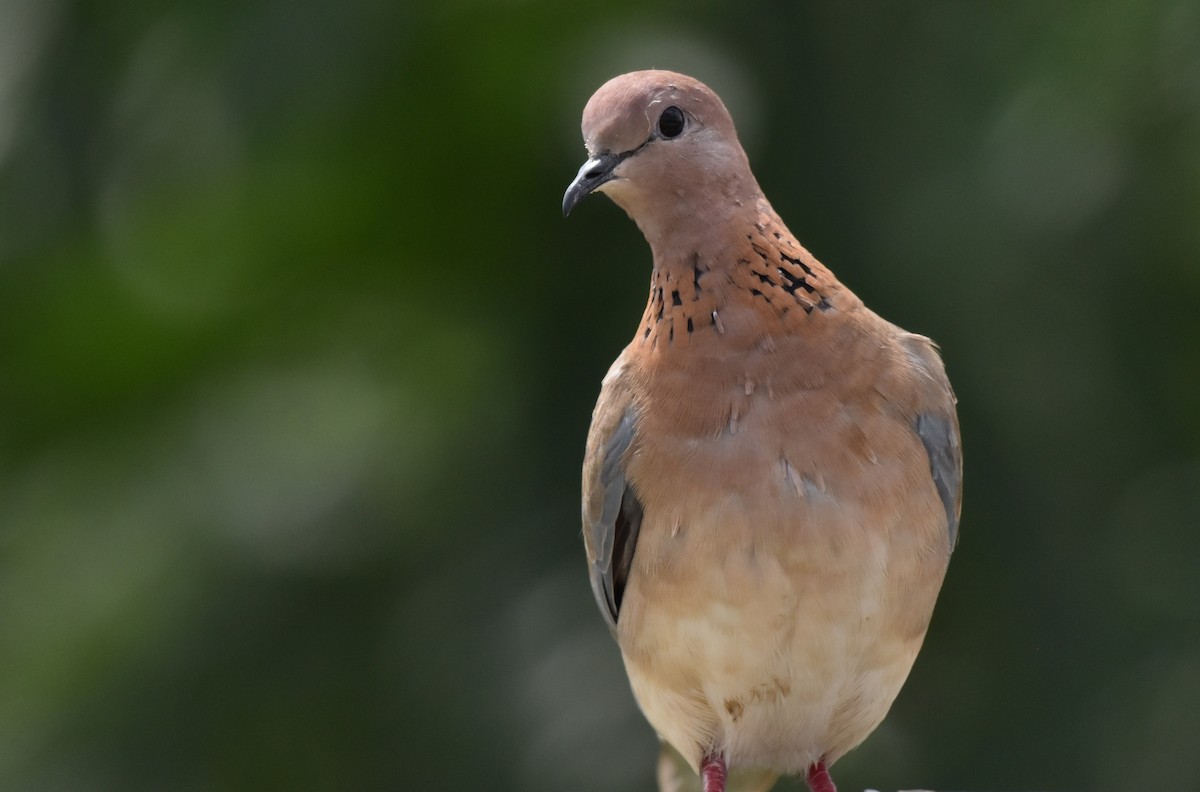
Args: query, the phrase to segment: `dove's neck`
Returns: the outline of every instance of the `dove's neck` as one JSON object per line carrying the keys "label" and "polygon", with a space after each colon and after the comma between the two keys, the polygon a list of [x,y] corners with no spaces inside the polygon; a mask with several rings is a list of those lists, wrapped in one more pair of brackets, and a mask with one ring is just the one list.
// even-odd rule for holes
{"label": "dove's neck", "polygon": [[708,214],[706,223],[692,216],[679,217],[677,226],[662,229],[660,237],[645,233],[655,255],[649,299],[635,342],[659,350],[677,348],[681,340],[690,345],[707,341],[759,343],[764,337],[789,335],[806,331],[811,316],[824,317],[832,310],[852,310],[859,302],[841,283],[794,238],[761,194],[754,201],[728,204],[723,211]]}
{"label": "dove's neck", "polygon": [[747,174],[743,177],[730,177],[717,184],[696,183],[702,180],[688,180],[676,189],[638,197],[647,199],[643,205],[625,207],[651,247],[656,264],[681,258],[690,260],[694,251],[705,251],[716,254],[738,241],[737,229],[754,226],[764,208],[773,214],[753,176]]}

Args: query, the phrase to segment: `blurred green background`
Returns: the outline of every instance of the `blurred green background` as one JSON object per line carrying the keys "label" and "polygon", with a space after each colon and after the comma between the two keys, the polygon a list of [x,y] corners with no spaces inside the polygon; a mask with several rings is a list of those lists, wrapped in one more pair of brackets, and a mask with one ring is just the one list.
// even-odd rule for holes
{"label": "blurred green background", "polygon": [[959,398],[967,462],[962,536],[923,655],[885,726],[834,771],[843,788],[1011,790],[1196,789],[1200,714],[1200,2],[710,2],[393,1],[5,0],[0,1],[0,788],[7,790],[652,790],[653,736],[634,708],[615,649],[590,598],[578,525],[579,461],[600,378],[633,331],[645,299],[650,256],[633,223],[602,197],[562,220],[560,196],[584,157],[577,124],[585,100],[608,76],[651,65],[693,72],[726,98],[767,195],[803,242],[884,317],[939,340]]}

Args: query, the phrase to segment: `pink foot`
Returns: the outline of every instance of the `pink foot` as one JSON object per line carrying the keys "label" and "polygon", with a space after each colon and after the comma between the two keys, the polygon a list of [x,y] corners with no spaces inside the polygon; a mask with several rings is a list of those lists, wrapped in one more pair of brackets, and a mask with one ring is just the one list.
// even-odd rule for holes
{"label": "pink foot", "polygon": [[725,761],[722,756],[709,754],[701,760],[700,773],[703,783],[703,792],[725,792],[726,786],[727,770]]}
{"label": "pink foot", "polygon": [[837,792],[836,788],[832,781],[827,768],[823,761],[818,761],[809,768],[807,775],[807,782],[811,792]]}

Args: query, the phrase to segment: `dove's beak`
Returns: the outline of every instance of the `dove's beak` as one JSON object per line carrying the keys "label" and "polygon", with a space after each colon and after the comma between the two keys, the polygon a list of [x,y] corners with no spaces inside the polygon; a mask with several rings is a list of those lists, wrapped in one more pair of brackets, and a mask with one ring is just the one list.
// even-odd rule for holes
{"label": "dove's beak", "polygon": [[591,158],[583,164],[574,180],[567,189],[563,199],[563,210],[564,216],[569,215],[574,206],[589,194],[605,183],[615,178],[614,171],[615,167],[624,159],[623,155],[611,153],[602,153]]}

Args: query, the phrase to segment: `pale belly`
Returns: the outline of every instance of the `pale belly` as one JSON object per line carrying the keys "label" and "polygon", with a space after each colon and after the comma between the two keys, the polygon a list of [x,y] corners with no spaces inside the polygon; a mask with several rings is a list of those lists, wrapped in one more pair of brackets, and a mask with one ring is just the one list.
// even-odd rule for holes
{"label": "pale belly", "polygon": [[912,540],[900,524],[863,529],[862,516],[841,511],[818,522],[823,530],[746,524],[735,506],[693,518],[690,529],[672,531],[650,523],[644,527],[617,631],[634,695],[651,725],[695,766],[707,752],[723,753],[732,768],[760,767],[795,773],[822,759],[829,764],[864,740],[883,719],[907,677],[922,641],[948,559],[925,542]]}

